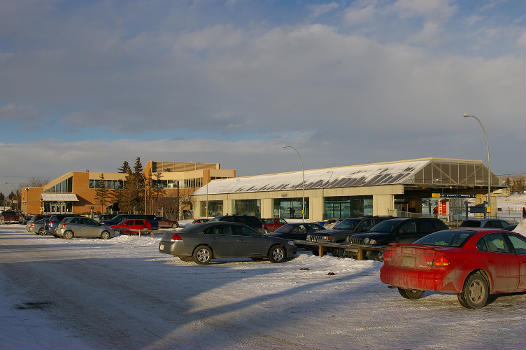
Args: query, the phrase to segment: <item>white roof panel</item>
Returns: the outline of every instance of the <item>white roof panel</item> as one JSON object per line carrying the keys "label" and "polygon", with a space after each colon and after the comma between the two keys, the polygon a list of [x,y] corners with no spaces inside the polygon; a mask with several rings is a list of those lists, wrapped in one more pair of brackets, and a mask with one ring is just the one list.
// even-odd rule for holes
{"label": "white roof panel", "polygon": [[76,194],[68,193],[42,193],[41,195],[42,201],[50,201],[67,202],[78,201]]}
{"label": "white roof panel", "polygon": [[[414,180],[414,175],[430,163],[431,159],[416,160],[341,167],[311,170],[305,170],[305,189],[326,188],[335,188],[400,184],[412,184]],[[211,181],[208,185],[208,194],[272,191],[302,189],[302,171],[262,175],[217,180]],[[207,185],[194,192],[194,195],[205,195],[207,191]]]}

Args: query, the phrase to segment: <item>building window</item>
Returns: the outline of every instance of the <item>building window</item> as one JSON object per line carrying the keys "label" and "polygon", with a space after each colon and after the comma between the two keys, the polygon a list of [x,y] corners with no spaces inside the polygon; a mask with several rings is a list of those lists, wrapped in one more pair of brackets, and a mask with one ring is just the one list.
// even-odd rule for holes
{"label": "building window", "polygon": [[203,217],[207,217],[205,216],[212,217],[219,216],[223,215],[223,201],[219,201],[215,200],[217,201],[208,201],[208,214],[206,211],[206,201],[201,201],[200,212],[200,216]]}
{"label": "building window", "polygon": [[[302,219],[302,198],[283,198],[279,199],[274,199],[273,204],[273,217],[279,218],[292,219]],[[305,196],[305,213],[304,217],[307,218],[309,217],[309,198]]]}
{"label": "building window", "polygon": [[102,180],[90,179],[89,182],[89,188],[99,188],[103,187],[107,189],[119,189],[123,188],[124,181],[122,180]]}
{"label": "building window", "polygon": [[73,177],[70,177],[65,180],[46,190],[45,192],[52,193],[71,193],[74,191],[72,190],[73,184]]}
{"label": "building window", "polygon": [[366,216],[372,216],[373,212],[373,205],[372,207],[373,200],[372,196],[343,196],[341,197],[328,197],[324,198],[324,219],[335,219],[351,217]]}
{"label": "building window", "polygon": [[248,215],[252,216],[261,217],[261,202],[258,198],[253,200],[233,200],[233,207],[232,205],[234,215]]}
{"label": "building window", "polygon": [[195,178],[191,179],[184,179],[182,188],[191,188],[202,187],[202,178]]}

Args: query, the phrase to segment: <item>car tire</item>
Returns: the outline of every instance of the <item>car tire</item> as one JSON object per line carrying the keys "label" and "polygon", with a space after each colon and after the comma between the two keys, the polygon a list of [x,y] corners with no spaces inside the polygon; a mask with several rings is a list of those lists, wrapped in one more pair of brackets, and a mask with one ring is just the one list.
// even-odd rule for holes
{"label": "car tire", "polygon": [[195,263],[203,265],[208,264],[209,264],[212,258],[212,250],[207,246],[201,245],[203,246],[198,246],[194,251],[193,256],[192,256]]}
{"label": "car tire", "polygon": [[275,245],[270,248],[268,255],[269,260],[273,263],[280,263],[285,261],[286,259],[286,252],[285,248],[279,245]]}
{"label": "car tire", "polygon": [[110,238],[110,233],[107,231],[103,231],[101,234],[100,238],[106,240]]}
{"label": "car tire", "polygon": [[398,290],[401,296],[407,299],[414,300],[420,299],[423,295],[424,293],[425,292],[421,290],[411,289],[398,288]]}
{"label": "car tire", "polygon": [[41,228],[39,229],[37,234],[42,236],[46,234],[45,233],[44,228]]}
{"label": "car tire", "polygon": [[489,296],[489,284],[487,280],[481,273],[477,272],[469,275],[464,284],[464,286],[461,292],[457,294],[458,302],[464,307],[470,309],[476,309],[484,307],[487,303]]}
{"label": "car tire", "polygon": [[63,238],[68,239],[72,239],[74,235],[73,232],[68,230],[69,231],[65,231],[63,237]]}

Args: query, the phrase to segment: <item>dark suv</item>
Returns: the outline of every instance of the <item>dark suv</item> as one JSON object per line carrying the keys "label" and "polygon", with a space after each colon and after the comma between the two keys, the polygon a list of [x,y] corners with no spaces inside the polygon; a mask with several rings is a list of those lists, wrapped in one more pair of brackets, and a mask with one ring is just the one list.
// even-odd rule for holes
{"label": "dark suv", "polygon": [[[420,238],[437,231],[448,229],[447,225],[439,219],[435,218],[395,218],[383,221],[371,228],[367,233],[355,234],[346,238],[346,243],[352,244],[378,246],[384,246],[390,243],[411,243]],[[369,251],[365,254],[368,259],[375,259],[380,257],[378,251]]]}
{"label": "dark suv", "polygon": [[308,235],[307,236],[306,240],[314,242],[322,242],[339,243],[344,242],[349,235],[368,231],[375,225],[384,220],[392,218],[393,217],[359,217],[355,218],[347,218],[342,220],[331,229],[319,231]]}
{"label": "dark suv", "polygon": [[223,216],[217,216],[209,221],[220,221],[235,222],[242,223],[256,230],[261,233],[265,233],[263,223],[260,219],[255,216],[241,215],[227,215]]}

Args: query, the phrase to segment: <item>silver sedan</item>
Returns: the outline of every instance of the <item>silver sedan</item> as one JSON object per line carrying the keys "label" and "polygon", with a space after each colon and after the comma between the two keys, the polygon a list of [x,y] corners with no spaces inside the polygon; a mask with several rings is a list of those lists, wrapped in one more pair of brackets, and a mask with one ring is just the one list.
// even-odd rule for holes
{"label": "silver sedan", "polygon": [[92,219],[84,217],[66,217],[58,225],[56,232],[57,236],[67,239],[70,239],[74,237],[108,239],[114,237],[115,233],[113,229]]}

